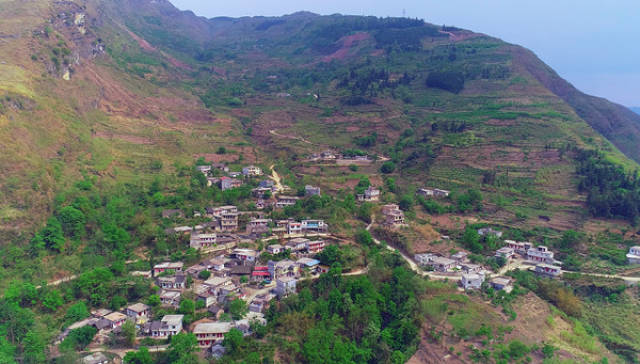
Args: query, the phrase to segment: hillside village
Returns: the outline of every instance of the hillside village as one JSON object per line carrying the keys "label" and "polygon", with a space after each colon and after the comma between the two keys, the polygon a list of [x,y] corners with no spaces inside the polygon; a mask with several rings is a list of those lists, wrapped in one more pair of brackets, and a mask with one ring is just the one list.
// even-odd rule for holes
{"label": "hillside village", "polygon": [[[55,350],[74,331],[87,327],[95,327],[95,335],[86,348],[93,353],[84,357],[84,363],[101,363],[118,362],[128,352],[135,351],[138,341],[162,351],[168,348],[166,341],[183,332],[194,333],[203,358],[222,359],[227,349],[223,344],[227,334],[233,329],[248,337],[267,324],[266,312],[274,303],[296,293],[300,282],[318,279],[332,269],[322,251],[329,248],[334,255],[342,245],[356,243],[333,235],[329,226],[323,219],[274,220],[265,216],[265,209],[274,210],[296,205],[303,199],[321,195],[321,189],[307,184],[299,196],[290,196],[291,191],[285,186],[277,186],[272,179],[264,177],[260,167],[250,166],[235,174],[223,165],[200,165],[194,168],[207,179],[209,188],[216,186],[222,190],[234,189],[252,180],[259,180],[250,197],[256,201],[254,211],[241,211],[233,205],[207,207],[203,212],[194,212],[191,220],[200,223],[166,228],[165,233],[180,238],[188,248],[195,250],[200,258],[196,264],[187,265],[181,261],[157,262],[149,271],[129,271],[130,276],[142,277],[153,283],[156,292],[145,301],[125,303],[122,310],[94,309],[89,317],[68,325],[52,344]],[[402,257],[416,273],[431,279],[456,282],[461,293],[491,290],[511,294],[515,281],[508,273],[515,270],[527,270],[544,279],[557,279],[565,272],[551,250],[545,246],[505,239],[501,241],[504,232],[490,227],[477,228],[477,235],[500,240],[502,246],[484,260],[494,262],[491,266],[478,261],[478,257],[462,249],[447,256],[429,252],[417,253],[411,257],[401,252]],[[406,229],[408,225],[403,210],[396,204],[380,205],[380,226],[390,232]],[[131,346],[119,346],[115,355],[108,350],[114,337],[121,336],[126,325],[133,327],[134,336],[130,341]],[[451,191],[424,187],[416,190],[416,196],[441,200],[449,197]],[[361,194],[357,194],[357,201],[380,204],[380,190],[369,185]],[[160,216],[166,221],[185,221],[185,213],[179,209],[164,209]],[[640,264],[640,247],[633,246],[627,255],[629,264]],[[368,266],[353,266],[341,274],[348,276],[366,274]],[[213,168],[218,168],[225,176],[212,177]],[[629,278],[631,284],[639,282],[640,278]],[[387,244],[373,238],[375,244]],[[398,251],[394,246],[386,245],[392,251]],[[237,181],[226,185],[225,180]],[[185,314],[191,317],[185,323]],[[443,235],[442,240],[452,239]]]}

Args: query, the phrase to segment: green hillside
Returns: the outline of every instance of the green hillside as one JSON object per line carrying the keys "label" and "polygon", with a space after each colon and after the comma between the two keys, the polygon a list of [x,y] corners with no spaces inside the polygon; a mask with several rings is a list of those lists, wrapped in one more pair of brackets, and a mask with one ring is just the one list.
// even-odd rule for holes
{"label": "green hillside", "polygon": [[[409,256],[426,251],[447,254],[465,250],[479,263],[500,269],[492,254],[503,242],[478,236],[476,229],[488,226],[505,231],[505,238],[551,246],[566,270],[596,274],[637,274],[625,265],[627,248],[636,244],[640,214],[640,181],[637,177],[640,139],[640,117],[624,107],[581,93],[525,48],[464,29],[438,26],[416,19],[311,14],[302,12],[280,17],[204,18],[177,9],[167,0],[114,0],[34,1],[0,0],[0,99],[0,291],[6,291],[0,304],[0,363],[73,362],[82,347],[49,346],[62,329],[83,316],[73,314],[82,304],[90,308],[121,307],[129,301],[146,301],[155,294],[149,280],[127,274],[166,260],[196,263],[201,257],[184,239],[164,232],[178,224],[195,225],[207,221],[192,214],[213,205],[234,204],[241,210],[256,212],[251,190],[257,179],[229,192],[210,186],[194,166],[222,162],[234,172],[251,163],[270,173],[271,166],[293,193],[303,195],[305,185],[320,186],[323,197],[305,199],[289,209],[267,212],[272,219],[319,217],[328,221],[340,250],[322,256],[323,264],[338,264],[331,273],[301,285],[300,294],[276,304],[269,314],[268,332],[239,341],[226,358],[230,362],[432,362],[446,356],[461,362],[638,362],[640,329],[625,324],[624,316],[637,317],[638,288],[626,288],[619,279],[575,274],[551,284],[522,271],[511,272],[517,287],[509,295],[488,290],[469,295],[459,293],[451,283],[428,280],[410,270],[401,256],[372,243],[376,237]],[[392,233],[380,226],[382,218],[378,204],[357,204],[354,197],[371,184],[381,189],[381,203],[399,203],[408,226]],[[416,189],[425,187],[451,190],[449,198],[438,200],[416,197]],[[367,160],[323,161],[312,157],[327,150]],[[180,351],[171,346],[153,360],[171,364]],[[162,219],[164,209],[180,209],[187,218]],[[46,284],[68,276],[75,278],[56,287]],[[194,309],[189,322],[205,317]],[[259,239],[246,247],[265,248]],[[354,277],[340,275],[343,271],[363,273]],[[122,342],[104,344],[116,350]]]}

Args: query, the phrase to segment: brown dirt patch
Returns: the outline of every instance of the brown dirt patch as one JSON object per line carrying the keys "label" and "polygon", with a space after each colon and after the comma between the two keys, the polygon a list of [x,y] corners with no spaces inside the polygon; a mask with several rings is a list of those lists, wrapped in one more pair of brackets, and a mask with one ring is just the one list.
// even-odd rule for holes
{"label": "brown dirt patch", "polygon": [[341,60],[346,58],[350,54],[352,49],[357,47],[359,43],[370,38],[370,33],[361,32],[363,33],[358,33],[348,36],[342,38],[337,42],[341,42],[341,47],[331,55],[323,57],[322,60],[324,62],[329,62],[333,60]]}
{"label": "brown dirt patch", "polygon": [[98,131],[94,133],[94,137],[104,138],[112,140],[115,139],[125,141],[133,144],[146,145],[150,145],[155,144],[154,141],[149,138],[139,136],[122,134],[118,134],[110,132],[102,131]]}

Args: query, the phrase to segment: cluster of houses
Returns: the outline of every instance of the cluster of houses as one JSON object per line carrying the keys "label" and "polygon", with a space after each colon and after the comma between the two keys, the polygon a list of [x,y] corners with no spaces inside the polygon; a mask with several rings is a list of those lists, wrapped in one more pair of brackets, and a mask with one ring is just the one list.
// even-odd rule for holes
{"label": "cluster of houses", "polygon": [[542,245],[536,246],[529,242],[518,242],[511,240],[505,240],[506,245],[496,251],[495,256],[503,258],[508,261],[515,256],[519,256],[526,260],[535,264],[535,272],[541,275],[552,277],[557,277],[563,274],[562,273],[561,262],[554,258],[554,252],[547,247]]}
{"label": "cluster of houses", "polygon": [[310,156],[310,161],[343,161],[366,162],[371,162],[374,160],[370,156],[366,155],[361,155],[363,156],[357,155],[352,156],[350,155],[343,155],[339,153],[330,150],[326,150],[320,153],[315,153]]}
{"label": "cluster of houses", "polygon": [[[243,185],[243,180],[238,177],[242,176],[247,177],[254,177],[261,176],[263,173],[261,168],[253,165],[243,167],[241,172],[237,172],[229,171],[229,168],[225,165],[221,163],[213,163],[215,164],[201,165],[196,166],[196,170],[204,174],[207,178],[207,185],[209,186],[218,185],[223,191],[226,190],[239,187]],[[227,174],[226,176],[216,177],[211,176],[213,168],[218,169]]]}

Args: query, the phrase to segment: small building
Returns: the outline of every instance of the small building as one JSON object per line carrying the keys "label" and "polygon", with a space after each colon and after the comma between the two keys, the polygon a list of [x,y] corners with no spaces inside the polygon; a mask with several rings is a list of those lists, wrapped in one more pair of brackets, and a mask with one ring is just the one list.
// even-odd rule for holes
{"label": "small building", "polygon": [[251,219],[247,224],[246,228],[246,232],[249,234],[253,233],[258,234],[268,233],[269,231],[269,224],[273,221],[270,219]]}
{"label": "small building", "polygon": [[294,196],[289,196],[279,195],[278,197],[277,195],[277,200],[275,206],[277,208],[283,208],[287,206],[293,206],[298,202],[299,198],[300,197]]}
{"label": "small building", "polygon": [[561,263],[554,259],[554,253],[545,246],[540,245],[534,248],[527,249],[526,259],[530,261],[549,264],[554,264]]}
{"label": "small building", "polygon": [[226,352],[226,348],[222,345],[218,343],[212,346],[211,345],[210,351],[211,357],[217,360],[221,359],[224,355]]}
{"label": "small building", "polygon": [[514,251],[512,248],[508,247],[505,246],[497,250],[494,256],[503,258],[507,260],[511,259],[514,255]]}
{"label": "small building", "polygon": [[208,348],[216,344],[221,343],[224,339],[224,335],[230,331],[233,326],[231,322],[209,322],[205,323],[200,323],[195,326],[193,330],[193,333],[196,337],[198,344],[200,348]]}
{"label": "small building", "polygon": [[474,273],[463,273],[461,279],[461,285],[465,290],[476,289],[480,289],[482,284],[484,281],[484,274]]}
{"label": "small building", "polygon": [[461,270],[465,273],[478,273],[482,271],[482,266],[475,264],[468,263],[464,263],[460,265]]}
{"label": "small building", "polygon": [[156,264],[153,269],[154,276],[155,276],[166,271],[182,272],[184,264],[181,262],[162,262],[164,263]]}
{"label": "small building", "polygon": [[137,303],[126,307],[125,312],[126,315],[131,318],[134,319],[137,324],[142,324],[146,322],[150,314],[151,307],[145,304],[141,303]]}
{"label": "small building", "polygon": [[377,189],[371,186],[369,186],[364,192],[363,194],[358,194],[357,196],[357,200],[360,201],[371,202],[375,202],[379,201],[380,194],[380,190]]}
{"label": "small building", "polygon": [[309,253],[314,254],[316,254],[324,250],[325,246],[325,244],[324,240],[316,240],[314,241],[308,241],[306,244],[306,249]]}
{"label": "small building", "polygon": [[508,293],[513,289],[511,282],[511,279],[506,277],[497,277],[492,279],[491,279],[490,283],[492,287],[496,290],[503,290]]}
{"label": "small building", "polygon": [[266,248],[267,252],[273,255],[279,254],[280,253],[284,251],[283,246],[279,244],[272,244],[274,245],[270,245]]}
{"label": "small building", "polygon": [[245,176],[258,176],[262,175],[262,169],[259,167],[252,165],[245,167],[242,170],[242,174]]}
{"label": "small building", "polygon": [[434,254],[428,253],[423,253],[421,254],[415,254],[414,257],[415,262],[419,265],[423,267],[429,266],[434,257],[435,257]]}
{"label": "small building", "polygon": [[264,187],[259,187],[252,189],[252,196],[259,198],[265,198],[265,194],[270,193],[272,193],[272,188]]}
{"label": "small building", "polygon": [[451,259],[455,260],[458,263],[462,263],[467,260],[468,253],[461,251],[451,255]]}
{"label": "small building", "polygon": [[269,271],[268,266],[255,266],[253,272],[251,273],[251,277],[253,281],[260,281],[271,278],[271,274]]}
{"label": "small building", "polygon": [[181,297],[181,292],[177,291],[162,291],[159,296],[161,303],[166,306],[171,306],[175,307],[179,306],[180,301]]}
{"label": "small building", "polygon": [[82,358],[82,363],[85,364],[107,364],[111,362],[104,354],[100,352],[96,352],[86,356]]}
{"label": "small building", "polygon": [[283,297],[296,292],[296,286],[297,280],[293,277],[283,277],[276,280],[276,286],[275,291],[279,297]]}
{"label": "small building", "polygon": [[310,241],[309,239],[303,238],[295,238],[290,240],[285,244],[285,248],[290,250],[292,252],[298,252],[307,249],[307,245]]}
{"label": "small building", "polygon": [[309,185],[306,185],[305,188],[305,196],[311,196],[318,195],[318,197],[321,193],[321,191],[320,187],[313,186]]}
{"label": "small building", "polygon": [[197,170],[202,173],[206,175],[207,175],[211,172],[212,168],[211,165],[198,165],[197,167],[196,165],[196,170]]}
{"label": "small building", "polygon": [[190,239],[190,247],[196,249],[206,249],[216,245],[217,233],[192,233]]}
{"label": "small building", "polygon": [[158,286],[166,290],[182,290],[186,288],[186,275],[176,275],[169,277],[158,277],[157,282]]}
{"label": "small building", "polygon": [[501,238],[503,234],[501,231],[495,230],[493,228],[489,227],[485,228],[482,228],[477,230],[478,234],[482,236],[493,236],[497,238]]}
{"label": "small building", "polygon": [[217,303],[218,301],[218,296],[212,293],[207,290],[204,290],[196,295],[196,302],[203,302],[205,308],[207,308]]}
{"label": "small building", "polygon": [[558,277],[562,275],[562,270],[560,266],[558,266],[542,263],[544,264],[540,264],[536,265],[535,269],[535,273],[544,276],[552,277],[553,278]]}
{"label": "small building", "polygon": [[226,176],[220,178],[220,187],[223,191],[239,187],[241,187],[243,183],[242,180],[236,178],[226,177]]}
{"label": "small building", "polygon": [[391,204],[382,206],[382,212],[385,218],[384,224],[388,226],[394,227],[404,225],[405,223],[404,213],[400,210],[398,205],[394,204]]}
{"label": "small building", "polygon": [[295,264],[298,264],[300,268],[304,268],[313,269],[319,265],[320,261],[315,259],[305,257],[298,259]]}
{"label": "small building", "polygon": [[435,271],[442,272],[446,272],[452,269],[456,266],[456,262],[453,260],[448,258],[440,257],[434,257],[430,263],[430,264],[434,269]]}
{"label": "small building", "polygon": [[640,246],[632,246],[629,250],[628,254],[626,255],[628,262],[628,264],[640,264]]}
{"label": "small building", "polygon": [[161,321],[157,321],[151,322],[150,332],[152,337],[158,337],[162,338],[172,336],[177,334],[182,331],[182,322],[185,315],[165,315]]}
{"label": "small building", "polygon": [[444,198],[449,196],[450,192],[450,191],[445,190],[441,189],[429,188],[421,188],[416,191],[416,195],[417,194],[426,198],[434,197],[437,198]]}
{"label": "small building", "polygon": [[306,233],[311,232],[326,232],[328,229],[328,225],[323,221],[325,220],[317,219],[309,219],[305,220],[301,220],[300,224],[302,231]]}
{"label": "small building", "polygon": [[240,261],[244,261],[251,262],[255,261],[258,254],[255,250],[247,249],[237,248],[235,249],[234,249],[230,255],[231,257]]}
{"label": "small building", "polygon": [[274,181],[269,179],[266,179],[259,182],[259,187],[262,188],[267,188],[271,189],[275,186],[275,182]]}
{"label": "small building", "polygon": [[518,242],[511,240],[505,240],[505,244],[506,243],[508,247],[513,249],[515,253],[517,253],[523,256],[526,256],[528,250],[532,248],[533,247],[532,243],[528,242]]}
{"label": "small building", "polygon": [[267,264],[269,274],[272,278],[289,277],[295,277],[299,271],[299,267],[294,261],[286,259],[287,260],[275,261],[269,260]]}
{"label": "small building", "polygon": [[303,230],[302,231],[302,226],[301,222],[293,221],[288,221],[287,226],[287,232],[290,236],[291,235],[301,234]]}
{"label": "small building", "polygon": [[104,319],[108,320],[112,329],[119,327],[126,321],[127,317],[128,316],[124,314],[119,312],[113,312],[109,314],[104,316]]}

